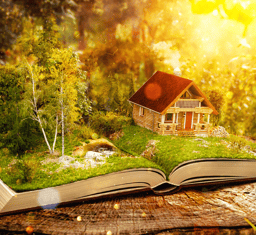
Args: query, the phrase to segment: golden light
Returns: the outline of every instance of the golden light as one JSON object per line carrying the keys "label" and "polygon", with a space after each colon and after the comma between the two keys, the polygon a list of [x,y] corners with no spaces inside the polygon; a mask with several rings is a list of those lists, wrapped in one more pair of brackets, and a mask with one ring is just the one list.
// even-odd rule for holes
{"label": "golden light", "polygon": [[215,10],[211,13],[215,16],[219,15],[218,14],[218,10]]}
{"label": "golden light", "polygon": [[114,209],[118,210],[119,208],[120,210],[120,205],[121,204],[117,203],[114,205]]}
{"label": "golden light", "polygon": [[82,221],[82,217],[80,216],[78,216],[77,219],[78,222]]}
{"label": "golden light", "polygon": [[109,229],[109,231],[107,231],[107,235],[112,235],[112,233]]}
{"label": "golden light", "polygon": [[34,231],[32,226],[28,226],[26,229],[27,234],[32,234],[33,232]]}
{"label": "golden light", "polygon": [[146,213],[144,211],[141,215],[142,217],[146,217]]}
{"label": "golden light", "polygon": [[246,38],[243,38],[240,42],[241,45],[248,48],[252,48],[251,47],[247,42]]}
{"label": "golden light", "polygon": [[250,5],[250,1],[245,1],[247,2],[243,1],[240,1],[241,6],[245,9]]}

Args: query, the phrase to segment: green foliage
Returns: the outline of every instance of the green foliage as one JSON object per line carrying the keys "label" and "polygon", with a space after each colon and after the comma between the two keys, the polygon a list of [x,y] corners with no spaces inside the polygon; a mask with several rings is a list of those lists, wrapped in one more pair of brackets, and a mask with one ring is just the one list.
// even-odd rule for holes
{"label": "green foliage", "polygon": [[23,103],[23,97],[25,90],[25,85],[26,71],[20,66],[2,66],[0,69],[0,138],[1,142],[0,147],[3,148],[8,148],[12,154],[17,155],[15,154],[21,155],[25,153],[25,151],[34,147],[39,143],[37,143],[38,137],[37,133],[38,131],[38,125],[33,121],[28,120],[29,114],[27,110],[27,106]]}
{"label": "green foliage", "polygon": [[[49,68],[50,72],[50,76],[52,80],[51,83],[57,84],[56,96],[58,100],[64,107],[64,111],[66,118],[67,124],[72,124],[79,119],[79,109],[77,106],[78,93],[77,86],[79,85],[78,82],[85,79],[85,75],[79,68],[79,60],[77,56],[70,47],[69,49],[53,49],[51,56],[49,60],[50,64]],[[86,108],[88,110],[90,106],[87,102],[87,99],[83,99],[79,104],[84,108],[83,113]],[[80,96],[81,99],[81,93]]]}
{"label": "green foliage", "polygon": [[15,155],[17,154],[19,156],[23,155],[26,151],[35,147],[41,142],[42,138],[40,138],[38,125],[35,121],[32,121],[28,119],[25,119],[15,123],[11,129],[5,134],[0,135],[0,137],[1,143],[0,148],[8,148],[11,153]]}
{"label": "green foliage", "polygon": [[90,114],[91,110],[92,112],[91,101],[88,99],[87,94],[87,90],[88,88],[85,82],[79,81],[77,84],[76,88],[77,90],[77,105],[79,109],[79,112],[82,117],[84,117]]}
{"label": "green foliage", "polygon": [[10,129],[11,129],[14,123],[17,116],[21,116],[20,103],[22,99],[22,95],[25,89],[25,70],[20,67],[10,66],[0,66],[0,133],[6,133]]}
{"label": "green foliage", "polygon": [[238,152],[246,149],[245,148],[246,146],[247,150],[251,150],[252,146],[251,148],[251,142],[247,141],[245,138],[232,135],[230,135],[229,140],[231,147],[237,151]]}
{"label": "green foliage", "polygon": [[211,103],[215,108],[219,114],[217,115],[212,115],[211,118],[211,123],[215,126],[217,126],[218,125],[221,118],[222,110],[224,103],[224,97],[223,93],[219,90],[209,90],[205,92],[205,93],[207,97]]}
{"label": "green foliage", "polygon": [[99,138],[98,134],[97,133],[93,133],[91,136],[93,140],[95,140]]}
{"label": "green foliage", "polygon": [[0,25],[1,32],[0,37],[0,53],[7,49],[11,48],[10,47],[14,42],[20,33],[21,33],[23,25],[22,24],[22,17],[24,16],[24,12],[20,10],[16,4],[14,4],[12,0],[6,0],[0,2],[0,20],[1,18]]}
{"label": "green foliage", "polygon": [[9,166],[7,170],[7,174],[8,174],[12,177],[12,181],[16,182],[17,184],[21,184],[22,182],[26,183],[27,182],[31,183],[34,178],[36,172],[39,165],[37,161],[35,160],[22,158],[13,162],[12,164],[9,164]]}
{"label": "green foliage", "polygon": [[[211,137],[205,138],[200,138],[200,141],[194,138],[170,136],[161,136],[146,129],[138,126],[130,126],[123,129],[124,135],[113,142],[119,148],[131,154],[139,156],[144,152],[146,156],[151,158],[151,161],[162,167],[168,175],[176,165],[187,160],[209,158],[224,158],[255,159],[254,155],[250,154],[243,150],[243,146],[249,142],[243,142],[243,138],[239,139],[235,137],[234,143],[239,144],[239,148],[229,147],[228,139]],[[149,144],[153,140],[157,140],[155,151],[150,157],[145,150],[152,150]]]}
{"label": "green foliage", "polygon": [[92,136],[94,132],[94,130],[93,130],[89,127],[85,125],[80,125],[82,126],[76,127],[77,131],[77,134],[76,134],[78,138],[81,138],[87,140],[85,139],[90,139]]}
{"label": "green foliage", "polygon": [[95,112],[90,118],[90,124],[93,129],[97,132],[103,134],[107,136],[123,129],[123,127],[130,125],[132,121],[132,119],[128,117],[124,116],[120,116],[112,112],[108,112],[105,114],[102,112]]}

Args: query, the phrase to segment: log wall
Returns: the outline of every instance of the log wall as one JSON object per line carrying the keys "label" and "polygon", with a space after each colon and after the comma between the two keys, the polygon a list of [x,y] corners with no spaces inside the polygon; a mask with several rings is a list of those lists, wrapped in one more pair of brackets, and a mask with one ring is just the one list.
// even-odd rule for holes
{"label": "log wall", "polygon": [[[161,115],[150,110],[144,108],[144,114],[143,116],[139,115],[139,111],[140,107],[139,106],[134,104],[133,107],[133,118],[136,124],[140,126],[148,129],[153,131],[157,131],[156,130],[158,126],[158,122],[162,121],[161,120]],[[153,122],[154,120],[154,124]]]}
{"label": "log wall", "polygon": [[[158,125],[161,121],[161,115],[150,110],[144,108],[144,116],[140,115],[140,106],[134,104],[133,107],[133,118],[136,124],[142,127],[146,128],[159,134],[162,134],[162,130]],[[178,116],[178,124],[176,130],[180,131],[184,129],[184,123],[185,119],[184,114],[186,112],[175,113],[175,123],[177,120],[177,114]],[[193,117],[193,124],[198,122],[198,114],[194,112]],[[173,134],[174,133],[170,130],[166,130],[165,128],[164,132],[164,136],[165,135]],[[207,134],[207,130],[200,130],[198,134]],[[200,114],[200,122],[203,122],[203,116],[204,115]],[[193,125],[191,129],[195,130],[195,125]]]}

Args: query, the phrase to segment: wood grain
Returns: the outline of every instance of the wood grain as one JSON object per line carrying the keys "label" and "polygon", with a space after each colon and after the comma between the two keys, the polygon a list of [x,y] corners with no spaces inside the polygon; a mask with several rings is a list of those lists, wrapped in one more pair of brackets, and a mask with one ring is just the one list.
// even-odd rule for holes
{"label": "wood grain", "polygon": [[[239,184],[191,188],[184,189],[174,194],[162,196],[157,196],[150,193],[138,194],[126,196],[109,198],[95,201],[89,201],[60,207],[53,210],[41,210],[0,217],[0,234],[12,234],[24,232],[27,226],[31,225],[34,229],[35,234],[106,234],[110,231],[114,234],[222,234],[254,234],[254,231],[244,218],[247,218],[251,223],[256,224],[256,183],[249,183],[247,184]],[[82,222],[77,221],[78,216],[82,216]],[[115,207],[116,204],[120,205]]]}

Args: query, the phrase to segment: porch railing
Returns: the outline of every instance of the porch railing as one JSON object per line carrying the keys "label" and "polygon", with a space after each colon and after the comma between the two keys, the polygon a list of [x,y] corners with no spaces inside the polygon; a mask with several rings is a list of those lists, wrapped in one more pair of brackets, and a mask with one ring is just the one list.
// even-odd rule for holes
{"label": "porch railing", "polygon": [[[158,122],[158,133],[163,134],[161,135],[168,134],[175,134],[177,133],[177,129],[178,123],[164,123]],[[194,123],[193,126],[194,127],[192,131],[196,134],[205,133],[210,133],[210,129],[211,125],[210,123]],[[181,131],[184,129],[180,130]]]}

